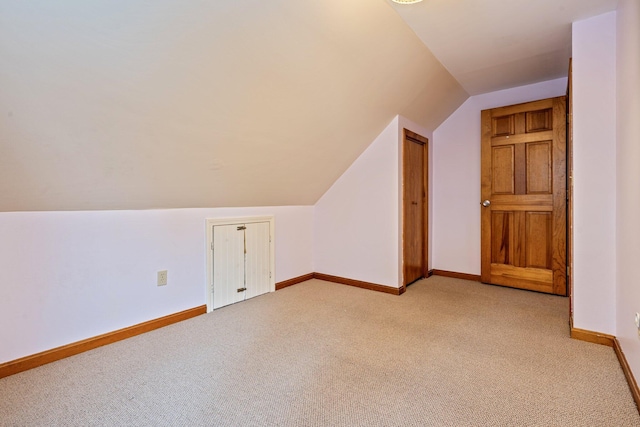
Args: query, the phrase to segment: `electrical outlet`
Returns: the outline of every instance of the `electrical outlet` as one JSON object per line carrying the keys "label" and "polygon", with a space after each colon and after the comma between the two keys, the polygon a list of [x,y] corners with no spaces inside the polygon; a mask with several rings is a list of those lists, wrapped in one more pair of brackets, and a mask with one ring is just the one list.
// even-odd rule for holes
{"label": "electrical outlet", "polygon": [[640,335],[640,313],[636,313],[635,316],[635,324],[637,328],[638,332],[639,337]]}
{"label": "electrical outlet", "polygon": [[167,285],[168,279],[168,271],[166,270],[161,270],[163,271],[158,271],[157,276],[157,285],[159,286],[163,286]]}

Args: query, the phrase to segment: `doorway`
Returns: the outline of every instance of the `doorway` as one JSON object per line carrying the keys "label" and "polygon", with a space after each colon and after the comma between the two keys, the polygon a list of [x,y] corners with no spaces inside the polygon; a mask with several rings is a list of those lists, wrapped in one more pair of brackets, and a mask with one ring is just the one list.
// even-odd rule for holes
{"label": "doorway", "polygon": [[402,234],[403,242],[403,287],[427,276],[428,272],[428,153],[428,139],[404,128],[403,134],[402,163],[403,167],[402,180],[403,197],[402,208],[403,230]]}

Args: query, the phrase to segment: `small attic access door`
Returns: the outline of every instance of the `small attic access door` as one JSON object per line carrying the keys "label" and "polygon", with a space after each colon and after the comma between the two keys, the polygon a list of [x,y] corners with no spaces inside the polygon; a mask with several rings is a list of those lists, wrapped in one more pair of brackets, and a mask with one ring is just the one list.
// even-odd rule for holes
{"label": "small attic access door", "polygon": [[262,218],[222,220],[207,220],[207,235],[209,254],[207,258],[208,274],[207,292],[208,296],[208,311],[251,298],[275,290],[273,246],[273,217]]}

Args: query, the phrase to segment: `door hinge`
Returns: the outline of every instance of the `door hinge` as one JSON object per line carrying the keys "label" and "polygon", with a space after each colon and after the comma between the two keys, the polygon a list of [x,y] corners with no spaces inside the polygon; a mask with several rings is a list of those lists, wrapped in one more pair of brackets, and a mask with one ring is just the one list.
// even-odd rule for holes
{"label": "door hinge", "polygon": [[211,245],[211,249],[213,252],[214,248],[214,243],[212,240]]}
{"label": "door hinge", "polygon": [[569,190],[567,190],[566,193],[566,199],[568,202],[570,197],[569,194]]}
{"label": "door hinge", "polygon": [[571,271],[570,266],[567,266],[566,270],[566,274],[569,278],[571,275]]}
{"label": "door hinge", "polygon": [[246,230],[246,226],[238,226],[237,229],[239,231]]}

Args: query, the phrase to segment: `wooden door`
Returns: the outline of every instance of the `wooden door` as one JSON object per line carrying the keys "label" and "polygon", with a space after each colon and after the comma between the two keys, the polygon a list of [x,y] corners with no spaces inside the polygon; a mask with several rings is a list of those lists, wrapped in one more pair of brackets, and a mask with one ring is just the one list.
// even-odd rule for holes
{"label": "wooden door", "polygon": [[482,111],[481,208],[482,235],[481,250],[481,278],[483,282],[561,295],[566,295],[566,200],[567,196],[566,177],[566,97],[558,97],[528,103]]}
{"label": "wooden door", "polygon": [[570,323],[573,327],[573,233],[573,117],[573,100],[572,77],[572,61],[570,58],[568,74],[567,101],[567,172],[568,176],[567,183],[568,187],[567,210],[567,268],[567,292],[570,299]]}
{"label": "wooden door", "polygon": [[403,286],[409,284],[419,279],[427,276],[427,157],[428,139],[405,129],[403,145]]}

